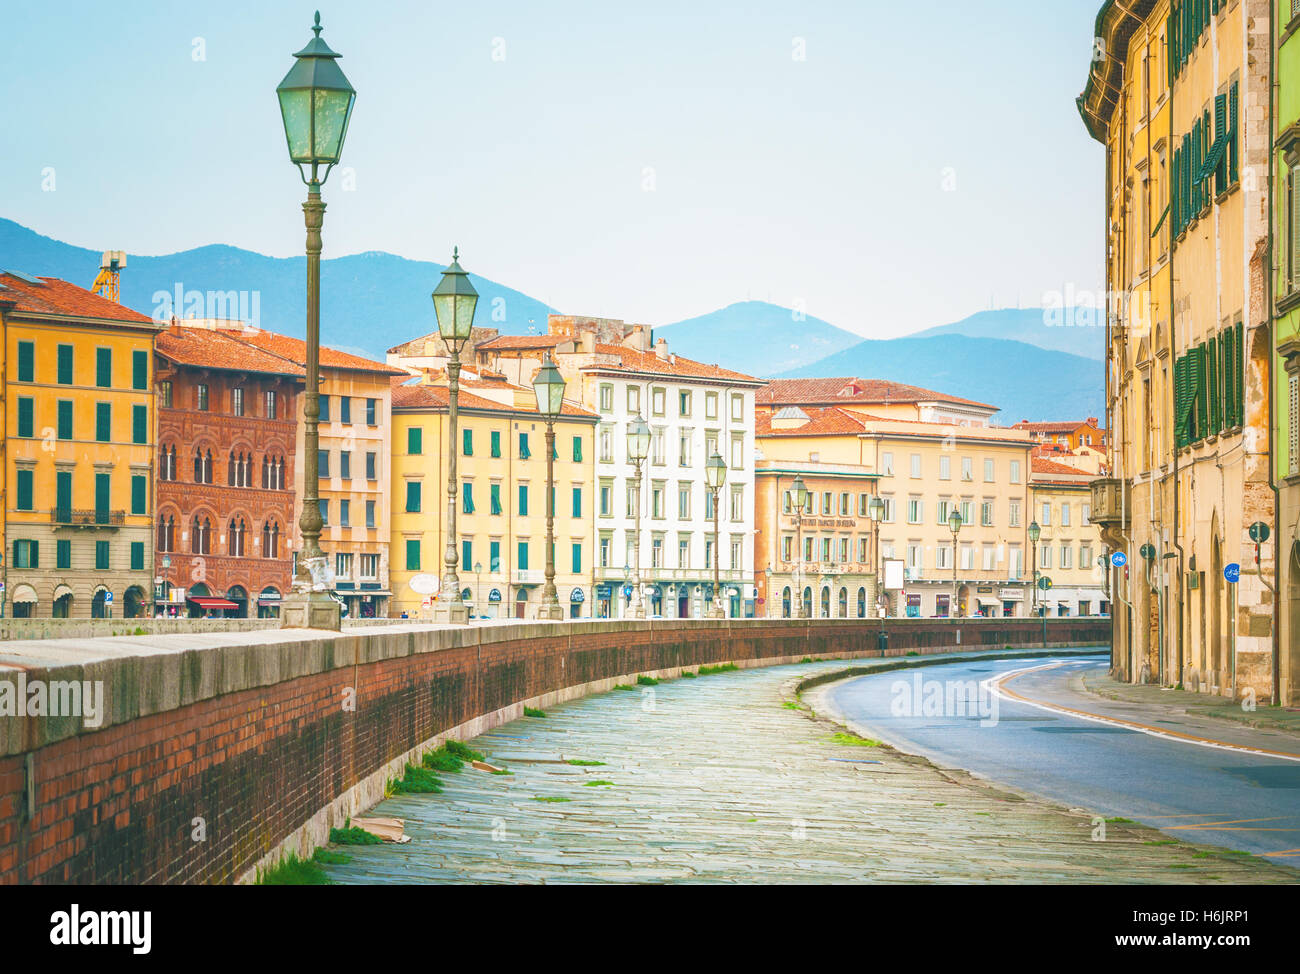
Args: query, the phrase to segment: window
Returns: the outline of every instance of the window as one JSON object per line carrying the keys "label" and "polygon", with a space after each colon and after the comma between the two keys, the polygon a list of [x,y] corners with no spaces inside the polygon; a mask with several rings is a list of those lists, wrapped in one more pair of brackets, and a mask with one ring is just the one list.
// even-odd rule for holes
{"label": "window", "polygon": [[[56,567],[60,569],[71,569],[71,541],[66,539],[60,539],[56,541]],[[143,557],[143,542],[133,542],[133,558],[135,545],[139,545],[141,549],[141,557]]]}
{"label": "window", "polygon": [[789,563],[793,558],[793,537],[787,535],[782,537],[782,560]]}
{"label": "window", "polygon": [[528,516],[528,506],[529,486],[526,484],[519,484],[517,494],[518,498],[517,507],[517,513],[521,516]]}
{"label": "window", "polygon": [[341,499],[339,503],[339,525],[342,527],[350,527],[350,499]]}
{"label": "window", "polygon": [[351,416],[351,401],[350,397],[340,395],[339,400],[339,422],[346,424],[352,423]]}
{"label": "window", "polygon": [[894,457],[892,452],[883,452],[881,462],[881,474],[884,476],[892,476],[894,472]]}
{"label": "window", "polygon": [[366,424],[369,426],[377,426],[377,400],[373,398],[366,398]]}
{"label": "window", "polygon": [[612,484],[606,482],[602,482],[599,487],[599,515],[603,517],[608,517],[612,516]]}
{"label": "window", "polygon": [[33,491],[34,471],[29,469],[18,469],[16,476],[16,505],[18,511],[33,511]]}
{"label": "window", "polygon": [[1093,563],[1092,548],[1090,543],[1083,543],[1080,548],[1080,554],[1079,567],[1082,568],[1090,567]]}
{"label": "window", "polygon": [[473,483],[465,480],[462,484],[462,512],[468,514],[472,514],[475,510],[472,493]]}
{"label": "window", "polygon": [[678,491],[679,496],[678,513],[678,520],[690,520],[690,514],[691,484],[679,484]]}
{"label": "window", "polygon": [[529,542],[525,540],[520,540],[517,545],[517,568],[522,571],[528,570],[529,566],[528,556],[529,552]]}
{"label": "window", "polygon": [[110,388],[112,384],[112,348],[98,347],[96,351],[96,386],[102,388]]}
{"label": "window", "polygon": [[1083,503],[1081,513],[1081,524],[1087,527],[1090,523],[1090,503]]}
{"label": "window", "polygon": [[640,509],[638,488],[636,484],[628,482],[626,490],[626,516],[630,518],[639,516]]}
{"label": "window", "polygon": [[744,465],[744,434],[732,434],[731,441],[730,465],[732,469],[741,469]]}
{"label": "window", "polygon": [[528,434],[521,432],[519,435],[519,455],[520,459],[529,459],[531,455],[528,443]]}
{"label": "window", "polygon": [[688,417],[691,413],[692,395],[691,391],[682,389],[679,393],[679,416]]}
{"label": "window", "polygon": [[973,462],[971,457],[961,457],[961,477],[962,481],[969,481],[973,480]]}
{"label": "window", "polygon": [[742,394],[734,393],[731,396],[731,411],[730,413],[732,422],[743,422],[744,416],[744,398]]}
{"label": "window", "polygon": [[209,408],[209,389],[207,384],[200,383],[195,385],[194,389],[195,395],[195,408],[199,411],[207,411]]}
{"label": "window", "polygon": [[278,418],[278,399],[276,391],[265,391],[265,410],[266,418],[274,420]]}
{"label": "window", "polygon": [[918,524],[922,523],[923,517],[924,504],[922,500],[918,498],[909,498],[908,503],[908,524]]}
{"label": "window", "polygon": [[651,497],[651,517],[655,519],[661,519],[665,517],[664,502],[664,486],[662,482],[656,482],[652,484]]}
{"label": "window", "polygon": [[885,505],[882,518],[882,522],[889,523],[894,523],[896,519],[896,505],[893,496],[883,496],[882,499]]}
{"label": "window", "polygon": [[582,488],[575,485],[572,489],[572,518],[582,518]]}
{"label": "window", "polygon": [[583,458],[583,438],[580,436],[573,436],[572,441],[572,458],[573,462],[582,462]]}
{"label": "window", "polygon": [[981,525],[987,527],[993,526],[993,510],[994,502],[991,500],[984,500],[981,504],[980,513],[981,521]]}
{"label": "window", "polygon": [[491,515],[501,515],[503,511],[500,498],[500,488],[501,486],[499,482],[492,482],[489,486],[489,497],[490,505],[489,509]]}
{"label": "window", "polygon": [[689,558],[690,544],[689,535],[683,536],[679,535],[678,544],[678,568],[685,568],[689,567]]}
{"label": "window", "polygon": [[368,528],[376,528],[376,501],[370,500],[365,501],[365,526]]}
{"label": "window", "polygon": [[995,460],[986,458],[984,461],[984,481],[988,483],[994,482],[995,478]]}
{"label": "window", "polygon": [[711,420],[716,420],[718,417],[718,392],[706,392],[705,397],[705,418]]}
{"label": "window", "polygon": [[108,570],[110,567],[110,543],[106,540],[97,540],[95,543],[95,566],[96,570]]}
{"label": "window", "polygon": [[628,386],[626,392],[626,400],[627,412],[630,414],[640,414],[640,390],[638,386]]}
{"label": "window", "polygon": [[614,387],[610,384],[601,384],[599,391],[599,407],[601,412],[607,413],[613,411],[613,399]]}
{"label": "window", "polygon": [[1062,544],[1061,551],[1060,567],[1063,571],[1073,568],[1073,548],[1068,542]]}
{"label": "window", "polygon": [[461,559],[460,563],[463,568],[468,571],[473,564],[473,550],[472,539],[462,539],[461,546]]}
{"label": "window", "polygon": [[262,534],[262,558],[279,558],[279,545],[280,529],[278,523],[274,521],[264,522]]}
{"label": "window", "polygon": [[736,522],[743,520],[744,512],[744,490],[743,485],[732,485],[730,489],[730,503],[729,512],[731,521]]}
{"label": "window", "polygon": [[935,550],[935,569],[950,569],[952,566],[951,553],[951,547],[947,545],[938,545]]}
{"label": "window", "polygon": [[323,526],[329,526],[329,499],[319,499],[319,508]]}
{"label": "window", "polygon": [[1051,554],[1052,550],[1050,545],[1043,545],[1040,552],[1040,569],[1051,569],[1052,558]]}
{"label": "window", "polygon": [[1019,527],[1021,523],[1020,499],[1010,499],[1008,510],[1008,522],[1010,527]]}
{"label": "window", "polygon": [[661,387],[655,387],[651,389],[651,411],[653,416],[661,416],[665,415],[666,402],[665,404],[666,395],[665,390]]}
{"label": "window", "polygon": [[322,424],[330,423],[330,396],[323,394],[318,396],[319,414],[318,422]]}
{"label": "window", "polygon": [[1063,502],[1060,506],[1060,526],[1070,526],[1071,522],[1070,506],[1067,502]]}
{"label": "window", "polygon": [[13,562],[15,568],[39,568],[39,542],[31,540],[15,540]]}
{"label": "window", "polygon": [[679,466],[684,467],[689,467],[691,460],[691,445],[693,437],[691,430],[683,429],[679,435]]}
{"label": "window", "polygon": [[664,431],[663,428],[656,428],[652,431],[651,446],[651,460],[652,464],[660,466],[665,465],[666,461],[666,455]]}
{"label": "window", "polygon": [[374,452],[367,452],[365,462],[365,476],[368,481],[372,481],[377,479],[377,454]]}
{"label": "window", "polygon": [[922,459],[920,454],[912,454],[910,457],[910,476],[914,479],[919,479],[922,475]]}
{"label": "window", "polygon": [[19,397],[17,404],[17,436],[25,438],[34,438],[34,399],[30,397]]}
{"label": "window", "polygon": [[173,404],[173,388],[171,380],[165,380],[158,383],[159,393],[159,405],[163,408],[171,408]]}
{"label": "window", "polygon": [[69,385],[73,383],[73,346],[69,344],[59,344],[57,348],[57,384]]}
{"label": "window", "polygon": [[405,545],[405,568],[409,571],[419,571],[421,568],[421,560],[420,541],[416,539],[407,539]]}
{"label": "window", "polygon": [[734,570],[742,567],[742,557],[743,545],[741,540],[733,537],[731,541],[730,550],[731,559],[728,567]]}
{"label": "window", "polygon": [[18,381],[25,382],[34,382],[34,343],[30,341],[19,341],[18,346]]}
{"label": "window", "polygon": [[132,388],[136,390],[147,390],[149,386],[149,352],[145,350],[135,350],[132,354]]}
{"label": "window", "polygon": [[950,461],[950,456],[944,455],[939,458],[939,480],[951,480]]}
{"label": "window", "polygon": [[330,476],[330,450],[321,448],[318,452],[318,476],[322,479],[328,479]]}
{"label": "window", "polygon": [[1051,504],[1048,502],[1042,502],[1042,517],[1041,526],[1047,526],[1051,525]]}
{"label": "window", "polygon": [[236,387],[231,392],[231,413],[235,416],[244,416],[244,389]]}
{"label": "window", "polygon": [[111,404],[106,402],[98,402],[96,406],[96,440],[100,442],[111,442]]}
{"label": "window", "polygon": [[847,517],[851,514],[850,505],[850,495],[846,492],[841,492],[839,500],[839,507],[838,514],[842,517]]}
{"label": "window", "polygon": [[825,516],[829,516],[833,513],[832,506],[832,493],[829,491],[823,491],[822,496],[821,513]]}
{"label": "window", "polygon": [[571,572],[576,575],[581,573],[582,569],[582,547],[581,543],[573,542],[571,548]]}
{"label": "window", "polygon": [[406,481],[406,500],[405,511],[412,513],[420,512],[421,508],[421,483],[418,481]]}
{"label": "window", "polygon": [[134,444],[146,444],[148,440],[148,407],[144,405],[132,405],[132,439]]}
{"label": "window", "polygon": [[464,456],[473,456],[473,432],[471,428],[464,428],[462,431],[462,452]]}
{"label": "window", "polygon": [[1009,479],[1011,483],[1018,484],[1021,482],[1020,478],[1021,464],[1019,460],[1012,460],[1010,463],[1010,470]]}
{"label": "window", "polygon": [[148,500],[148,478],[143,475],[131,475],[131,514],[147,514]]}
{"label": "window", "polygon": [[422,455],[422,427],[409,427],[407,430],[407,451],[408,455]]}
{"label": "window", "polygon": [[347,580],[352,578],[353,555],[350,553],[336,553],[335,575],[338,579]]}

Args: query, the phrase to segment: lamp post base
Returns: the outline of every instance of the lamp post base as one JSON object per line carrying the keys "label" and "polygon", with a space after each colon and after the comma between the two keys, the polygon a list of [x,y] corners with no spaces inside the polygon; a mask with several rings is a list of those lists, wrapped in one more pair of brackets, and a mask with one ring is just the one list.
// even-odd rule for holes
{"label": "lamp post base", "polygon": [[449,601],[447,602],[436,602],[431,610],[431,617],[433,622],[454,625],[469,625],[469,608],[463,601]]}
{"label": "lamp post base", "polygon": [[280,604],[281,628],[300,628],[341,631],[341,608],[338,602],[323,592],[291,592]]}
{"label": "lamp post base", "polygon": [[553,604],[547,604],[543,603],[538,609],[537,618],[550,621],[562,621],[565,617],[563,607],[557,603]]}
{"label": "lamp post base", "polygon": [[708,617],[715,619],[724,619],[728,617],[722,605],[715,602],[710,609]]}

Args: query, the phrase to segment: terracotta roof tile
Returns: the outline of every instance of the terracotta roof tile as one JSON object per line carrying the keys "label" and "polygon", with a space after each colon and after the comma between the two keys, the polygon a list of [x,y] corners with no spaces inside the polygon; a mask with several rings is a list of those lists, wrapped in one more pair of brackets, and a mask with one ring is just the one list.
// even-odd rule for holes
{"label": "terracotta roof tile", "polygon": [[305,369],[296,363],[280,356],[240,341],[223,332],[201,328],[182,328],[176,330],[166,329],[157,335],[155,345],[158,354],[180,365],[235,371],[242,371],[305,377]]}
{"label": "terracotta roof tile", "polygon": [[716,365],[707,365],[676,354],[664,360],[652,352],[641,352],[621,345],[595,344],[595,351],[600,354],[618,356],[620,364],[597,364],[583,367],[595,370],[611,370],[670,375],[688,378],[714,379],[758,384],[764,381],[753,376],[721,368]]}
{"label": "terracotta roof tile", "polygon": [[866,431],[866,425],[863,419],[837,407],[805,410],[809,418],[809,422],[797,427],[772,427],[772,415],[765,411],[756,414],[755,435],[761,437],[829,435],[842,434],[858,434]]}
{"label": "terracotta roof tile", "polygon": [[838,402],[876,403],[933,401],[973,406],[994,410],[996,406],[888,380],[847,377],[831,378],[775,379],[757,393],[757,403],[767,405],[828,405]]}
{"label": "terracotta roof tile", "polygon": [[152,324],[156,327],[163,327],[149,317],[85,289],[56,278],[46,277],[38,278],[36,284],[6,271],[0,271],[0,301],[14,301],[14,311],[111,320],[135,324]]}
{"label": "terracotta roof tile", "polygon": [[[458,397],[458,408],[468,408],[511,413],[539,414],[532,389],[497,380],[482,381],[462,375]],[[418,378],[409,376],[392,378],[393,408],[447,408],[450,392],[446,385],[422,384]],[[519,405],[509,405],[475,394],[473,389],[509,389],[515,391],[526,391],[528,397]],[[566,400],[563,404],[561,415],[578,417],[597,418],[598,414]],[[435,382],[442,378],[446,373],[433,373]]]}
{"label": "terracotta roof tile", "polygon": [[1066,475],[1086,477],[1092,476],[1085,471],[1038,456],[1031,457],[1032,473],[1050,475]]}
{"label": "terracotta roof tile", "polygon": [[522,350],[540,348],[552,348],[562,343],[574,341],[573,339],[562,336],[550,335],[502,335],[480,344],[475,349],[490,350]]}
{"label": "terracotta roof tile", "polygon": [[1032,422],[1023,420],[1015,424],[1010,428],[1026,430],[1032,432],[1061,433],[1071,433],[1080,428],[1087,427],[1100,428],[1095,425],[1096,420],[1088,419],[1087,420],[1052,422]]}
{"label": "terracotta roof tile", "polygon": [[[306,359],[306,341],[264,330],[241,330],[236,332],[226,332],[239,341],[249,344],[303,365]],[[392,366],[333,349],[322,345],[320,351],[320,365],[324,367],[373,372],[391,375],[403,374],[403,370]]]}

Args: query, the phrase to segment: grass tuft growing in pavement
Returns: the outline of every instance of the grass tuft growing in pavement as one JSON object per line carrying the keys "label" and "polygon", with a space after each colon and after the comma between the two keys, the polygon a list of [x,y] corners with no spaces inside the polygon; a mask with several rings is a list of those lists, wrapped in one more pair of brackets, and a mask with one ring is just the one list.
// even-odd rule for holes
{"label": "grass tuft growing in pavement", "polygon": [[352,860],[352,856],[323,848],[317,848],[314,853],[313,860],[317,863],[324,865],[340,865],[348,863]]}
{"label": "grass tuft growing in pavement", "polygon": [[364,829],[346,824],[344,828],[331,828],[329,842],[338,845],[374,845],[382,843],[382,839]]}
{"label": "grass tuft growing in pavement", "polygon": [[414,765],[407,763],[405,767],[405,774],[403,778],[394,780],[391,784],[392,794],[408,794],[441,793],[443,781],[429,768]]}
{"label": "grass tuft growing in pavement", "polygon": [[635,687],[631,685],[623,684],[617,684],[611,689],[616,690],[622,690],[626,691],[635,689]]}
{"label": "grass tuft growing in pavement", "polygon": [[526,717],[539,718],[545,718],[546,714],[541,710],[533,707],[525,706],[524,709],[524,714]]}
{"label": "grass tuft growing in pavement", "polygon": [[534,796],[533,801],[551,803],[570,802],[571,798],[560,796]]}
{"label": "grass tuft growing in pavement", "polygon": [[604,766],[605,762],[592,760],[576,759],[569,759],[565,762],[572,766],[585,767]]}
{"label": "grass tuft growing in pavement", "polygon": [[783,709],[796,710],[800,710],[801,708],[797,702],[788,700],[782,703]]}
{"label": "grass tuft growing in pavement", "polygon": [[877,747],[881,746],[881,742],[877,740],[864,738],[852,733],[844,732],[837,732],[831,737],[831,742],[836,744],[848,746]]}
{"label": "grass tuft growing in pavement", "polygon": [[273,867],[265,871],[258,871],[256,885],[274,886],[297,885],[330,885],[331,881],[321,866],[313,859],[304,860],[291,853]]}
{"label": "grass tuft growing in pavement", "polygon": [[698,674],[692,671],[683,669],[680,676],[684,678],[696,678]]}
{"label": "grass tuft growing in pavement", "polygon": [[607,786],[613,786],[615,782],[598,779],[590,781],[584,783],[584,786],[588,787]]}
{"label": "grass tuft growing in pavement", "polygon": [[656,678],[654,678],[644,675],[637,675],[637,684],[644,686],[653,686],[658,685],[660,681]]}
{"label": "grass tuft growing in pavement", "polygon": [[739,667],[733,663],[726,663],[713,666],[701,665],[698,669],[698,675],[703,676],[726,672],[738,671]]}

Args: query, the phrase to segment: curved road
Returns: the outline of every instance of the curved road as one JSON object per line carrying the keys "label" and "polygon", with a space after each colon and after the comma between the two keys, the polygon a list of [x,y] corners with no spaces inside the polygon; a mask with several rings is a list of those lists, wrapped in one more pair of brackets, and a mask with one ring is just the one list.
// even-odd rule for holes
{"label": "curved road", "polygon": [[[1081,673],[1106,667],[1105,657],[993,660],[934,666],[861,677],[827,688],[823,699],[860,733],[924,756],[941,766],[959,768],[1055,801],[1145,823],[1166,832],[1171,839],[1216,845],[1263,855],[1280,864],[1300,866],[1300,741],[1286,734],[1249,730],[1218,721],[1113,704],[1081,691]],[[1107,723],[1033,705],[1026,701],[1112,717],[1131,725]],[[1264,748],[1279,755],[1211,746],[1190,739]]]}

